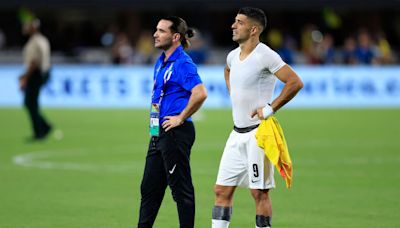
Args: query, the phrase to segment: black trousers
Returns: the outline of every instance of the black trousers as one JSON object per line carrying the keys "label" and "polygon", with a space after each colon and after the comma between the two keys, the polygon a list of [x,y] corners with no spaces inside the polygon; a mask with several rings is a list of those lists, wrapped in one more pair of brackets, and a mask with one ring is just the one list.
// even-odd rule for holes
{"label": "black trousers", "polygon": [[155,220],[163,199],[167,185],[170,187],[174,201],[176,202],[179,216],[180,228],[194,228],[195,206],[195,202],[194,189],[191,176],[190,159],[191,148],[195,139],[195,131],[193,122],[187,122],[166,132],[161,129],[160,136],[151,138],[150,140],[143,177],[141,185],[141,200],[140,213],[138,225],[139,228],[149,228],[153,226]]}
{"label": "black trousers", "polygon": [[44,138],[51,128],[51,125],[48,123],[40,112],[39,105],[39,96],[41,87],[46,83],[49,77],[49,73],[43,73],[39,70],[35,70],[33,74],[28,80],[27,85],[25,91],[24,104],[28,112],[33,132],[33,137],[37,139]]}

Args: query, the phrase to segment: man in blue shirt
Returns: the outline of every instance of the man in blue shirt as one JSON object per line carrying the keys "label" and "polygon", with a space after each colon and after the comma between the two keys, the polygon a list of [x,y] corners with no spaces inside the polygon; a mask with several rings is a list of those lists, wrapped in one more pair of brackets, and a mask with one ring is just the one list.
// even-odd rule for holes
{"label": "man in blue shirt", "polygon": [[186,22],[179,17],[171,16],[160,20],[154,33],[155,47],[164,50],[155,66],[153,88],[150,115],[150,135],[151,135],[141,187],[141,203],[138,227],[143,228],[152,227],[163,199],[166,187],[170,187],[173,198],[177,205],[180,225],[181,228],[194,228],[195,203],[194,188],[192,182],[190,164],[190,152],[195,139],[195,130],[190,116],[198,110],[207,97],[207,93],[197,72],[197,68],[190,57],[184,52],[184,48],[189,46],[188,38],[193,36],[192,30],[188,29]]}

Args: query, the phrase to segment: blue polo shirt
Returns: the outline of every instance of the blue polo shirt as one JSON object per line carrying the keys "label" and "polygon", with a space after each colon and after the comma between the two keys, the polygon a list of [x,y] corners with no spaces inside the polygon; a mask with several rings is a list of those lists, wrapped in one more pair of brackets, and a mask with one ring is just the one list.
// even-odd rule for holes
{"label": "blue polo shirt", "polygon": [[[163,91],[163,96],[160,105],[160,125],[164,120],[164,116],[172,116],[179,115],[187,105],[191,94],[191,90],[197,85],[202,83],[199,75],[197,72],[197,68],[188,54],[184,51],[182,46],[179,46],[168,59],[164,62],[165,55],[164,51],[158,59],[155,66],[153,79],[155,82],[153,90],[152,103],[160,103],[161,91]],[[190,116],[186,121],[191,121]]]}

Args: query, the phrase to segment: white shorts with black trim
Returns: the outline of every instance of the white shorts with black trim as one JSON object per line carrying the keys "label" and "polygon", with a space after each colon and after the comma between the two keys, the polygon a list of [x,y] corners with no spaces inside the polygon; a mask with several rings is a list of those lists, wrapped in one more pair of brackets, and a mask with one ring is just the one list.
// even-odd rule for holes
{"label": "white shorts with black trim", "polygon": [[265,155],[263,150],[257,145],[255,135],[257,128],[247,133],[239,133],[233,130],[228,139],[221,159],[216,184],[224,186],[238,186],[253,189],[268,189],[275,188],[274,171],[274,167]]}

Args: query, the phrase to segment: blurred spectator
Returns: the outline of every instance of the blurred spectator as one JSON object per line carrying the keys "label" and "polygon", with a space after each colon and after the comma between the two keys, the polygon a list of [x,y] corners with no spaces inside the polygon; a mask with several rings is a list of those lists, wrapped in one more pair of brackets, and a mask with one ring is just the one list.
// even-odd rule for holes
{"label": "blurred spectator", "polygon": [[[269,24],[271,28],[264,41],[273,49],[280,54],[285,61],[290,64],[329,64],[333,63],[356,64],[399,64],[400,28],[392,18],[398,15],[397,10],[391,11],[376,10],[373,16],[359,19],[359,14],[339,9],[335,7],[329,8],[321,7],[318,12],[302,9],[285,12],[285,17],[290,17],[296,23],[289,23],[283,19],[277,24]],[[148,64],[154,61],[157,56],[151,36],[145,35],[153,32],[147,30],[149,21],[161,12],[153,10],[145,11],[123,8],[118,8],[106,12],[96,9],[63,9],[61,4],[56,11],[45,9],[39,10],[46,19],[46,28],[45,32],[52,41],[52,47],[54,51],[60,58],[56,58],[59,63],[87,63]],[[188,51],[195,62],[201,64],[207,63],[224,64],[223,56],[230,48],[231,39],[225,30],[219,29],[224,25],[231,22],[220,20],[215,24],[212,18],[215,12],[205,9],[197,9],[211,19],[196,22],[202,31],[191,39],[192,46]],[[12,17],[13,11],[8,11],[3,8],[0,14],[0,48],[3,54],[0,58],[0,62],[9,63],[18,63],[20,56],[18,49],[23,38],[19,34],[15,25],[18,17]],[[348,40],[341,34],[348,31],[357,31],[360,25],[375,32],[370,34],[365,31],[359,34],[354,34],[354,40]],[[228,9],[222,9],[220,13],[220,19],[226,18],[230,13]],[[28,10],[24,10],[19,17],[29,18]],[[101,54],[109,52],[112,57]],[[310,20],[303,20],[307,14]],[[336,45],[339,40],[344,45]],[[279,14],[276,10],[271,14]],[[332,35],[325,35],[328,31]],[[329,45],[332,40],[333,46]]]}
{"label": "blurred spectator", "polygon": [[316,44],[316,54],[317,62],[323,64],[334,64],[335,62],[335,54],[334,39],[332,35],[328,33],[328,34],[323,35],[322,41],[321,42]]}
{"label": "blurred spectator", "polygon": [[281,57],[283,61],[290,65],[295,63],[294,56],[295,56],[296,48],[296,43],[295,39],[291,36],[287,34],[284,39],[282,34],[279,30],[273,29],[271,29],[268,34],[267,37],[267,42],[271,48],[275,50]]}
{"label": "blurred spectator", "polygon": [[286,63],[290,65],[295,64],[295,58],[296,46],[296,42],[294,38],[292,36],[288,35],[284,38],[284,39],[282,47],[278,48],[277,53],[278,51],[278,53]]}
{"label": "blurred spectator", "polygon": [[358,35],[358,39],[357,40],[358,42],[356,50],[355,49],[356,54],[357,62],[361,64],[377,64],[378,62],[376,50],[374,50],[373,44],[369,34],[366,30],[361,30]]}
{"label": "blurred spectator", "polygon": [[379,31],[377,35],[377,45],[379,52],[379,58],[381,63],[384,64],[392,64],[395,62],[392,49],[391,46],[386,38],[386,37],[383,31]]}
{"label": "blurred spectator", "polygon": [[283,37],[281,31],[280,31],[276,29],[271,29],[268,31],[267,38],[267,42],[269,46],[270,47],[275,50],[279,49],[282,45],[283,41]]}
{"label": "blurred spectator", "polygon": [[114,43],[116,38],[115,37],[117,33],[118,29],[116,25],[112,24],[113,25],[109,25],[107,30],[103,33],[100,40],[101,44],[105,47],[111,47]]}
{"label": "blurred spectator", "polygon": [[123,32],[119,32],[116,36],[112,48],[112,60],[113,64],[129,64],[133,63],[133,50],[128,38],[128,36]]}
{"label": "blurred spectator", "polygon": [[344,42],[344,46],[342,52],[342,63],[350,65],[357,64],[356,47],[356,42],[354,38],[350,36],[346,38]]}
{"label": "blurred spectator", "polygon": [[151,64],[153,60],[152,57],[155,51],[154,45],[153,36],[152,32],[149,30],[144,30],[140,35],[138,40],[136,44],[136,48],[135,63],[144,64]]}
{"label": "blurred spectator", "polygon": [[194,35],[190,40],[190,46],[187,50],[188,55],[190,56],[195,64],[204,64],[207,62],[208,52],[208,48],[205,41],[203,36],[198,29],[193,29],[194,31]]}
{"label": "blurred spectator", "polygon": [[322,33],[315,25],[309,24],[303,29],[302,34],[302,49],[307,60],[307,64],[331,64],[335,62],[335,53],[334,40],[332,34],[325,34],[325,37]]}
{"label": "blurred spectator", "polygon": [[310,63],[315,63],[314,60],[314,45],[315,41],[313,40],[312,33],[317,30],[317,27],[313,24],[306,24],[303,28],[301,34],[301,50],[307,59],[307,62]]}

